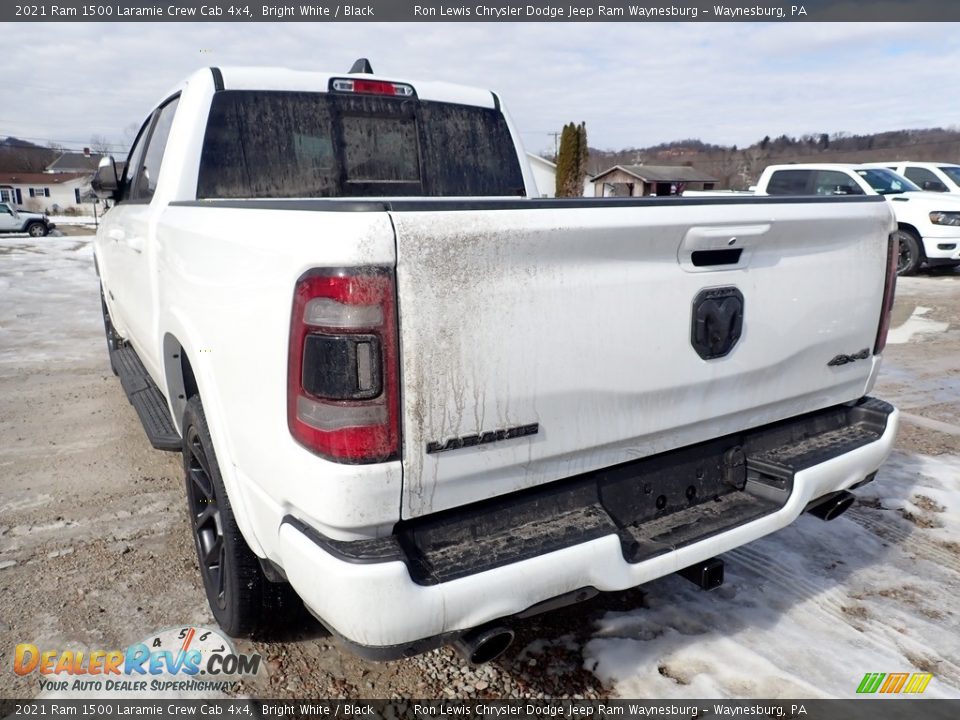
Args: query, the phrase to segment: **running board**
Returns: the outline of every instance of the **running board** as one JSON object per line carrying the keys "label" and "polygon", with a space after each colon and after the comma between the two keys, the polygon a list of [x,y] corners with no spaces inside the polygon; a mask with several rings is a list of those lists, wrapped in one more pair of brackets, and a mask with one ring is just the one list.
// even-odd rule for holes
{"label": "running board", "polygon": [[132,346],[126,345],[110,353],[112,362],[117,371],[124,391],[137,413],[149,440],[154,448],[169,451],[180,451],[182,447],[181,437],[175,428],[165,398],[148,374]]}

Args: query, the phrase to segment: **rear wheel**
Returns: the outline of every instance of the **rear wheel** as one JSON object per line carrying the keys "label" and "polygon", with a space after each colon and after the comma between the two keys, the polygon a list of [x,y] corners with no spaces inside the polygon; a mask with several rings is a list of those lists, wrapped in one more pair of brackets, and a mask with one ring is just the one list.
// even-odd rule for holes
{"label": "rear wheel", "polygon": [[910,231],[901,229],[897,231],[899,246],[899,251],[897,269],[897,274],[901,276],[912,275],[918,270],[922,261],[922,256],[920,248],[920,242],[916,235]]}
{"label": "rear wheel", "polygon": [[257,558],[247,545],[239,530],[221,477],[200,398],[194,395],[188,402],[184,413],[183,458],[189,515],[201,574],[209,605],[216,620],[227,634],[237,637],[261,634],[280,627],[285,619],[303,606],[288,583],[271,583],[263,573]]}

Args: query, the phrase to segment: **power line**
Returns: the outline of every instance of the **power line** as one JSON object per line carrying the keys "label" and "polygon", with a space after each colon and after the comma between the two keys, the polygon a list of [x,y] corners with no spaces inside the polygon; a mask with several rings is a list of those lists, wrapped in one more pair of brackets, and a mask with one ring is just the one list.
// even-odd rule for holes
{"label": "power line", "polygon": [[[90,141],[68,140],[60,140],[48,138],[31,137],[7,134],[5,138],[26,141],[33,143],[39,142],[58,145],[57,149],[36,145],[1,144],[0,148],[5,148],[30,151],[47,151],[60,149],[71,152],[82,152],[83,148],[90,148],[94,144]],[[106,148],[108,151],[126,154],[129,150],[129,146],[116,143],[106,143],[99,146]],[[69,145],[76,146],[73,148],[66,147]]]}

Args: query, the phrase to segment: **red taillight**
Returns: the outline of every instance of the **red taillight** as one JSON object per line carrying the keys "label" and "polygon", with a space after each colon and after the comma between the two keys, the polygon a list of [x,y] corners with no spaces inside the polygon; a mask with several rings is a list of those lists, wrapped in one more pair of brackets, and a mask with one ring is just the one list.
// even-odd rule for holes
{"label": "red taillight", "polygon": [[396,95],[394,85],[391,83],[378,81],[360,80],[354,80],[354,92],[385,95]]}
{"label": "red taillight", "polygon": [[874,349],[874,355],[880,354],[885,347],[890,324],[890,319],[895,293],[899,252],[899,242],[897,234],[893,232],[888,239],[887,264],[879,327],[876,338]]}
{"label": "red taillight", "polygon": [[288,367],[288,424],[292,436],[311,451],[340,462],[355,463],[381,462],[396,457],[399,451],[397,325],[393,274],[389,269],[313,270],[301,277],[296,286],[291,321]]}

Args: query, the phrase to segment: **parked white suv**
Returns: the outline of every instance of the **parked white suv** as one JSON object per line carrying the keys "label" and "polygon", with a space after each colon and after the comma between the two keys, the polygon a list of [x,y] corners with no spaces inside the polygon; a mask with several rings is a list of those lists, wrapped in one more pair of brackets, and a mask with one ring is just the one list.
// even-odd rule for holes
{"label": "parked white suv", "polygon": [[881,196],[887,199],[896,216],[899,240],[898,274],[905,275],[913,274],[922,266],[960,266],[960,198],[946,194],[923,191],[911,181],[887,168],[870,165],[828,164],[791,164],[769,166],[762,173],[756,188],[757,195]]}
{"label": "parked white suv", "polygon": [[960,165],[949,163],[943,163],[908,161],[893,161],[891,162],[865,163],[863,167],[885,167],[909,179],[922,189],[927,191],[956,194],[960,195]]}
{"label": "parked white suv", "polygon": [[47,235],[55,226],[45,214],[20,210],[7,203],[0,203],[0,233],[26,233],[34,237],[41,237]]}

